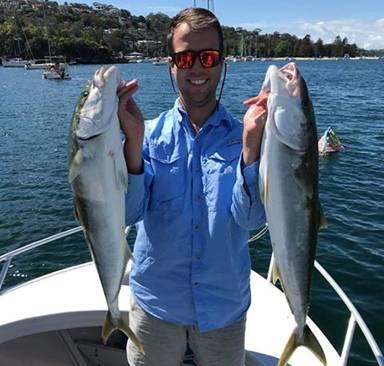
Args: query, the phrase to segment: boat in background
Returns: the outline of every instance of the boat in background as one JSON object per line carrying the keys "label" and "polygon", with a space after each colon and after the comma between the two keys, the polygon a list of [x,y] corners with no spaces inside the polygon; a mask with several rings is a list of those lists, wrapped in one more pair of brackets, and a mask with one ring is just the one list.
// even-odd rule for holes
{"label": "boat in background", "polygon": [[164,57],[162,58],[157,58],[152,61],[152,64],[158,66],[165,65],[169,65],[169,62],[168,57]]}
{"label": "boat in background", "polygon": [[2,62],[1,63],[3,67],[22,68],[23,68],[28,64],[32,65],[33,63],[34,65],[35,60],[27,60],[20,58],[17,57],[15,58],[6,59],[8,58],[2,58]]}
{"label": "boat in background", "polygon": [[[33,363],[40,366],[63,365],[72,365],[127,366],[125,346],[127,339],[122,333],[115,332],[105,346],[101,342],[101,330],[107,307],[94,262],[88,262],[56,271],[6,289],[0,292],[0,359],[4,365],[23,366]],[[284,294],[271,283],[273,258],[272,256],[267,279],[252,271],[250,284],[252,293],[258,295],[252,297],[252,302],[247,314],[247,325],[245,338],[246,366],[276,366],[278,360],[295,323]],[[341,354],[336,351],[329,339],[311,319],[306,322],[319,341],[326,355],[328,366],[346,366],[351,353],[350,351],[356,326],[360,328],[379,366],[384,366],[384,357],[366,324],[352,303],[335,281],[317,261],[315,267],[343,302],[350,317],[344,336],[343,348]],[[75,234],[83,230],[80,226],[24,246],[0,256],[0,260],[3,264],[0,274],[0,291],[15,257],[52,242]],[[320,366],[318,359],[304,347],[299,347],[289,361],[289,366]],[[128,281],[125,279],[119,298],[123,314],[127,316],[130,309],[130,293]],[[195,365],[192,353],[186,353],[183,365]],[[253,239],[253,241],[265,234],[267,230],[266,225]],[[13,271],[22,280],[22,268]],[[338,314],[346,314],[344,310]]]}
{"label": "boat in background", "polygon": [[38,70],[36,69],[43,70],[47,70],[51,67],[55,65],[56,64],[52,61],[47,61],[47,59],[36,59],[34,63],[28,63],[24,66],[26,70]]}
{"label": "boat in background", "polygon": [[48,70],[44,71],[42,74],[42,79],[51,80],[70,80],[71,78],[70,74],[69,73],[69,68],[67,63],[61,62],[57,62],[50,66]]}
{"label": "boat in background", "polygon": [[329,153],[340,152],[344,152],[345,148],[342,144],[340,140],[337,136],[334,130],[330,125],[325,131],[321,138],[319,139],[318,144],[318,148],[319,156],[325,156],[329,154]]}

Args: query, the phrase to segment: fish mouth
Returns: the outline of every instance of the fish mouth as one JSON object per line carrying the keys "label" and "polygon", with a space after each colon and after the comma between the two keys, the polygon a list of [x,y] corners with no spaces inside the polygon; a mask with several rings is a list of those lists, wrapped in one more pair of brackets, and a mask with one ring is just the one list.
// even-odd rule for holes
{"label": "fish mouth", "polygon": [[289,81],[292,81],[298,79],[299,76],[298,71],[298,70],[295,64],[291,62],[282,67],[280,70],[286,77]]}
{"label": "fish mouth", "polygon": [[96,134],[88,137],[80,136],[77,135],[76,138],[80,141],[89,141],[94,139],[100,136],[102,134],[100,133],[101,134]]}

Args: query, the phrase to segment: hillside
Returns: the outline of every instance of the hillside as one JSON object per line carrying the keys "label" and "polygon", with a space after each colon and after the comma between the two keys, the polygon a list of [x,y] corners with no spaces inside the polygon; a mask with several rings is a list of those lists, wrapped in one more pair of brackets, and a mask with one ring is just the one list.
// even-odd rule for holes
{"label": "hillside", "polygon": [[[124,56],[132,52],[140,52],[149,57],[167,56],[166,36],[170,18],[163,13],[151,14],[145,17],[134,15],[127,9],[118,9],[110,5],[95,3],[91,6],[75,3],[65,3],[61,5],[53,1],[25,0],[0,0],[0,56],[42,58],[49,55],[63,55],[68,59],[84,63],[124,62]],[[301,39],[293,35],[276,33],[270,34],[260,34],[258,29],[251,31],[238,28],[223,26],[225,41],[225,55],[263,57],[343,57],[346,53],[351,57],[370,55],[368,51],[359,49],[355,44],[350,45],[347,39],[336,38],[332,44],[326,44],[320,39],[313,41],[309,34]]]}

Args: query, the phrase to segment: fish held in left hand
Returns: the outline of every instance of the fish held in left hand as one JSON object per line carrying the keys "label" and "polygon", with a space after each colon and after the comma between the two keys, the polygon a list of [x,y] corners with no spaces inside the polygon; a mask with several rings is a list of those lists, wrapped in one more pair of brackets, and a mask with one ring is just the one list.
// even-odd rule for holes
{"label": "fish held in left hand", "polygon": [[107,303],[108,309],[102,331],[102,340],[105,344],[114,330],[119,329],[125,333],[143,353],[143,349],[138,339],[129,326],[128,318],[125,318],[119,308],[118,299],[123,279],[126,275],[128,262],[132,257],[125,235],[125,203],[124,196],[128,186],[128,177],[121,139],[119,122],[117,114],[118,104],[117,89],[121,81],[120,74],[117,68],[113,67],[102,67],[96,71],[87,89],[82,93],[74,113],[71,126],[70,137],[69,179],[74,195],[75,215],[83,227],[84,235],[96,267]]}

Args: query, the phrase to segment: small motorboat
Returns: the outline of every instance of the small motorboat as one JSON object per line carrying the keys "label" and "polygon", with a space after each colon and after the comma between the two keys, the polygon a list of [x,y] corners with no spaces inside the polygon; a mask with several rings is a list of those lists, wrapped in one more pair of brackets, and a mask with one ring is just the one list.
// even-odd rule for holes
{"label": "small motorboat", "polygon": [[324,156],[330,153],[337,152],[341,152],[345,151],[345,148],[342,144],[340,140],[337,136],[333,128],[331,126],[326,129],[326,130],[318,142],[318,151],[320,156]]}
{"label": "small motorboat", "polygon": [[51,80],[69,80],[71,79],[70,75],[68,71],[68,65],[65,63],[55,63],[47,70],[42,73],[42,79]]}

